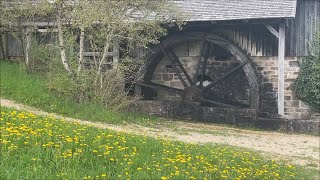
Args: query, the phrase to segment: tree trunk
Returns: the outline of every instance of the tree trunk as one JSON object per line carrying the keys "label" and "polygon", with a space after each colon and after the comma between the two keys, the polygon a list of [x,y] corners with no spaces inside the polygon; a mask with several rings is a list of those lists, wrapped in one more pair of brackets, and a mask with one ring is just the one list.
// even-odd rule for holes
{"label": "tree trunk", "polygon": [[104,62],[107,56],[108,51],[109,47],[109,39],[108,37],[105,43],[103,54],[100,60],[98,68],[96,75],[95,81],[95,85],[97,88],[97,84],[99,77],[100,79],[100,84],[99,88],[101,92],[102,88],[103,78],[101,74],[103,62]]}
{"label": "tree trunk", "polygon": [[109,43],[109,39],[108,37],[105,43],[103,54],[100,60],[97,72],[97,76],[99,76],[101,74],[102,66],[102,65],[106,58],[108,53],[109,45],[110,41]]}
{"label": "tree trunk", "polygon": [[31,31],[27,29],[25,33],[25,37],[23,38],[25,41],[25,43],[22,43],[25,45],[24,49],[25,47],[24,53],[25,59],[25,63],[27,70],[28,74],[30,71],[30,59],[29,54],[31,41],[32,31]]}
{"label": "tree trunk", "polygon": [[84,43],[85,29],[86,28],[82,27],[80,29],[80,40],[79,55],[79,60],[78,64],[77,75],[79,75],[81,71],[83,63],[83,59],[84,45]]}
{"label": "tree trunk", "polygon": [[67,59],[66,52],[64,44],[64,40],[62,27],[61,16],[61,7],[58,8],[57,20],[58,36],[59,43],[60,49],[61,60],[63,65],[69,76],[74,77],[74,75],[71,68],[69,63]]}

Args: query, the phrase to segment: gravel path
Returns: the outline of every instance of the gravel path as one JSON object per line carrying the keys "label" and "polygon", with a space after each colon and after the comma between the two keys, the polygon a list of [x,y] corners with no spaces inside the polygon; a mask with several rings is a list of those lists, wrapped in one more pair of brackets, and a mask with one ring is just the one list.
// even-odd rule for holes
{"label": "gravel path", "polygon": [[77,119],[63,117],[59,115],[46,112],[5,99],[1,99],[1,106],[14,108],[20,110],[32,112],[36,114],[45,116],[49,115],[72,122],[78,122],[82,124],[91,125],[100,128],[137,134],[170,139],[191,143],[217,143],[235,146],[257,151],[273,158],[274,159],[284,159],[294,164],[307,166],[313,168],[320,168],[320,137],[301,134],[288,134],[266,131],[257,131],[240,129],[208,124],[171,121],[166,121],[153,127],[145,127],[133,124],[125,125],[116,125],[94,122],[85,121]]}

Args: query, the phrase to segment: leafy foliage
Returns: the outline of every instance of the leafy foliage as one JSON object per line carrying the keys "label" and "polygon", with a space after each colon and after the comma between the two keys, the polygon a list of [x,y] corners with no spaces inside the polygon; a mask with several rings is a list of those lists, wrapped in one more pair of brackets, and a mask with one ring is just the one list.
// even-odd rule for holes
{"label": "leafy foliage", "polygon": [[[148,44],[153,44],[158,43],[159,38],[166,34],[166,27],[177,23],[180,27],[180,21],[177,20],[178,14],[175,8],[166,0],[125,0],[121,1],[107,0],[81,0],[77,1],[61,0],[52,1],[42,0],[38,1],[28,0],[24,1],[14,0],[12,1],[4,1],[0,4],[2,13],[7,17],[1,17],[1,22],[6,31],[16,31],[20,33],[20,39],[24,52],[25,62],[28,72],[32,72],[36,71],[47,72],[49,79],[49,89],[66,98],[72,98],[78,102],[90,102],[101,103],[110,108],[116,110],[121,109],[129,105],[132,100],[137,98],[127,98],[128,91],[124,90],[124,83],[130,81],[134,80],[135,73],[141,63],[137,61],[132,61],[133,63],[126,63],[133,59],[127,56],[136,48],[147,47]],[[48,22],[46,30],[50,36],[49,41],[41,42],[42,37],[41,33],[34,33],[36,29],[36,22]],[[117,48],[121,46],[121,55],[114,63],[110,51]],[[93,57],[85,57],[83,52],[93,52]],[[51,22],[55,22],[53,26],[49,26]],[[15,30],[11,29],[13,26]]]}
{"label": "leafy foliage", "polygon": [[320,33],[317,34],[317,38],[315,41],[313,45],[313,50],[309,56],[301,60],[301,67],[299,76],[296,81],[295,84],[295,91],[298,97],[299,97],[304,101],[308,103],[312,108],[319,112],[320,112],[320,49],[320,43],[319,45],[320,39]]}

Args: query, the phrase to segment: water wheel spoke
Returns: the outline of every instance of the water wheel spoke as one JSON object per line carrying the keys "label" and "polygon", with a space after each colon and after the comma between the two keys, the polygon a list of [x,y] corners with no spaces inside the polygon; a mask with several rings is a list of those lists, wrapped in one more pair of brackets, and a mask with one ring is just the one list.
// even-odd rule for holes
{"label": "water wheel spoke", "polygon": [[150,88],[157,90],[165,91],[168,92],[179,93],[179,94],[183,93],[183,90],[181,89],[171,87],[155,83],[151,82],[147,83],[140,82],[142,83],[137,83],[138,85]]}
{"label": "water wheel spoke", "polygon": [[206,91],[210,89],[220,82],[227,78],[241,68],[246,64],[249,62],[243,62],[232,69],[219,78],[214,81],[204,88],[204,91]]}
{"label": "water wheel spoke", "polygon": [[196,84],[198,81],[198,77],[201,65],[201,62],[202,58],[201,56],[198,60],[196,71],[193,79],[193,85],[197,85]]}
{"label": "water wheel spoke", "polygon": [[[200,85],[201,87],[203,84],[204,78],[206,74],[206,69],[208,60],[210,45],[208,41],[204,41],[202,45],[201,53],[198,62],[195,77],[194,84],[195,84],[200,80]],[[199,80],[199,76],[198,78],[199,74],[200,75],[200,79]]]}
{"label": "water wheel spoke", "polygon": [[185,81],[181,75],[178,69],[175,65],[174,62],[175,61],[171,58],[170,57],[162,45],[160,43],[160,48],[163,53],[168,60],[169,60],[170,64],[176,73],[179,79],[183,85],[184,87],[188,87],[187,83]]}
{"label": "water wheel spoke", "polygon": [[232,108],[236,108],[236,107],[231,105],[215,101],[208,99],[202,98],[201,101],[205,103],[208,103],[219,106],[219,107]]}
{"label": "water wheel spoke", "polygon": [[193,84],[193,83],[190,76],[189,75],[180,61],[178,57],[172,49],[174,48],[170,48],[169,50],[168,48],[168,52],[173,56],[173,59],[170,59],[174,62],[172,63],[177,63],[177,64],[180,68],[186,77],[189,83],[192,84]]}

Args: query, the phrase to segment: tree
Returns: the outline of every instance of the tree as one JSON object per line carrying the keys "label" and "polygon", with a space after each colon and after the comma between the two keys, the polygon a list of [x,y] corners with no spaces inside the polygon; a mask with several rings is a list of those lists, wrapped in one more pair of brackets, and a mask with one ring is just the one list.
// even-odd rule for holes
{"label": "tree", "polygon": [[[68,3],[71,1],[61,0],[54,3],[57,24],[59,35],[59,45],[61,49],[61,59],[68,74],[72,76],[80,75],[83,63],[83,58],[84,38],[90,41],[92,50],[102,53],[95,57],[97,60],[96,73],[97,77],[101,75],[102,67],[108,55],[108,51],[114,41],[124,41],[129,42],[136,47],[140,46],[145,47],[151,43],[157,43],[159,38],[165,34],[166,30],[163,25],[175,21],[177,16],[175,9],[164,0],[159,1],[149,0],[126,0],[122,1],[104,0],[81,0],[76,3]],[[79,45],[78,67],[76,68],[77,74],[74,73],[68,60],[65,54],[63,28],[67,28],[71,31],[75,29],[80,31],[80,35],[76,34],[76,36],[80,36]]]}
{"label": "tree", "polygon": [[[123,92],[124,73],[134,76],[134,69],[137,69],[137,64],[128,56],[131,50],[141,47],[146,47],[150,44],[158,43],[159,38],[167,33],[166,27],[176,24],[180,26],[179,13],[167,0],[124,0],[120,1],[110,0],[40,0],[36,1],[30,0],[22,1],[16,0],[1,3],[3,9],[1,14],[8,14],[5,18],[1,17],[1,24],[5,25],[6,29],[13,31],[12,26],[17,30],[21,29],[20,33],[25,52],[25,61],[28,68],[29,60],[30,38],[38,21],[47,22],[54,25],[45,27],[57,32],[58,41],[50,43],[50,47],[55,47],[59,52],[59,57],[55,54],[47,55],[51,59],[51,63],[56,63],[56,58],[59,58],[59,65],[56,64],[50,65],[51,71],[49,77],[52,77],[52,89],[58,90],[58,94],[66,94],[80,101],[98,101],[105,104],[114,105],[115,101],[122,102],[126,102],[125,95]],[[109,49],[116,49],[121,46],[121,58],[123,61],[110,60],[111,54]],[[93,59],[89,60],[84,57],[84,49],[89,49],[93,54]],[[88,61],[92,64],[91,68],[83,68]],[[113,68],[106,71],[105,63],[108,63]],[[39,51],[46,52],[45,50],[38,48]]]}

